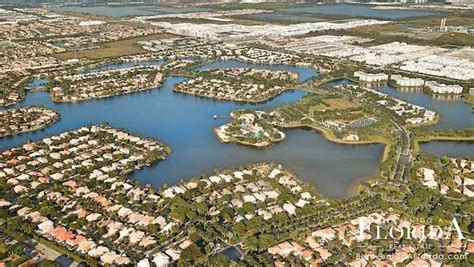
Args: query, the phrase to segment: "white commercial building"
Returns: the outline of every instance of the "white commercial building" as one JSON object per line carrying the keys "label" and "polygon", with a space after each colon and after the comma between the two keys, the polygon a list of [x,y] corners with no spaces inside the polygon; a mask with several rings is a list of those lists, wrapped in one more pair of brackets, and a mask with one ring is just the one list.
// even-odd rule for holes
{"label": "white commercial building", "polygon": [[355,72],[354,73],[354,77],[358,78],[359,80],[363,82],[367,82],[371,83],[374,82],[378,82],[387,81],[389,77],[388,76],[387,74],[383,73],[371,74],[373,73],[366,73],[361,71],[357,71]]}
{"label": "white commercial building", "polygon": [[155,26],[164,28],[171,33],[195,37],[210,39],[246,38],[252,38],[269,37],[273,36],[278,37],[287,37],[301,35],[311,32],[346,29],[365,26],[384,24],[390,23],[390,21],[385,21],[369,19],[353,20],[341,23],[326,22],[304,23],[285,25],[277,25],[273,24],[257,25],[223,24],[205,23],[201,24],[187,23],[153,22],[150,23]]}
{"label": "white commercial building", "polygon": [[86,21],[81,21],[79,24],[79,26],[95,26],[103,24],[105,24],[105,21],[97,20],[88,20]]}
{"label": "white commercial building", "polygon": [[428,81],[424,84],[434,93],[443,94],[461,94],[463,90],[463,88],[459,85],[451,85],[441,84],[437,82],[433,81]]}
{"label": "white commercial building", "polygon": [[399,75],[392,75],[391,78],[391,80],[395,81],[396,84],[402,87],[420,87],[424,85],[424,80],[419,78],[414,78],[406,77]]}
{"label": "white commercial building", "polygon": [[[474,79],[474,63],[468,59],[464,58],[445,55],[440,55],[432,54],[426,56],[415,59],[404,61],[400,68],[401,69],[407,71],[420,73],[428,75],[443,77],[465,81],[469,80]],[[451,50],[447,50],[448,53]]]}

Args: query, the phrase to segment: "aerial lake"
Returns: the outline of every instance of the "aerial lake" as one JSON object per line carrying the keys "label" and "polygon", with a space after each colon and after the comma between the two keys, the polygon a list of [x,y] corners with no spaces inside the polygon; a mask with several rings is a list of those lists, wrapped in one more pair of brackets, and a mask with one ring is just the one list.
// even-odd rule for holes
{"label": "aerial lake", "polygon": [[440,15],[440,13],[425,11],[402,10],[390,9],[377,9],[371,6],[366,5],[346,4],[331,4],[327,5],[320,5],[304,6],[284,9],[284,12],[317,14],[336,15],[354,17],[360,17],[382,19],[392,20],[403,19],[412,17],[429,16],[435,16]]}
{"label": "aerial lake", "polygon": [[[326,195],[337,197],[346,196],[354,181],[378,175],[381,156],[384,148],[382,144],[364,145],[342,145],[328,141],[316,131],[299,129],[286,131],[287,138],[280,143],[268,148],[261,150],[234,144],[221,144],[213,132],[214,128],[227,122],[231,111],[241,108],[266,109],[296,101],[308,93],[300,90],[288,91],[268,102],[255,105],[214,100],[173,92],[172,86],[187,79],[183,77],[168,77],[162,87],[138,93],[85,102],[61,104],[52,102],[47,92],[29,93],[26,99],[14,107],[37,105],[42,105],[59,111],[62,117],[60,121],[43,130],[0,140],[0,150],[21,145],[28,140],[39,140],[47,136],[55,135],[87,125],[107,123],[114,127],[118,127],[142,136],[156,138],[168,144],[172,150],[170,156],[164,161],[130,174],[131,178],[158,187],[165,183],[173,184],[180,180],[206,173],[210,173],[216,168],[235,167],[243,164],[268,161],[276,162],[293,171],[304,180],[315,185],[319,191]],[[266,66],[247,64],[234,61],[212,63],[199,69],[246,66],[250,67],[276,69],[286,68],[299,72],[302,81],[318,76],[316,71],[310,69],[278,65],[274,66]],[[217,120],[212,119],[214,113],[218,116]]]}
{"label": "aerial lake", "polygon": [[258,19],[266,21],[283,21],[291,23],[312,23],[316,22],[327,21],[327,19],[314,17],[312,16],[304,16],[300,14],[296,14],[288,12],[274,12],[270,13],[262,13],[251,15],[249,15],[246,17]]}
{"label": "aerial lake", "polygon": [[447,141],[430,141],[432,142],[424,143],[420,144],[421,151],[433,154],[440,156],[444,156],[445,155],[453,157],[465,157],[469,158],[474,159],[474,142],[465,142],[457,141],[459,142]]}
{"label": "aerial lake", "polygon": [[429,127],[435,129],[461,129],[474,127],[474,115],[471,111],[471,105],[464,102],[461,98],[453,99],[447,96],[439,96],[437,97],[421,91],[409,92],[401,90],[398,90],[390,86],[385,86],[377,89],[380,91],[413,104],[416,104],[432,110],[440,114],[440,120],[438,124]]}

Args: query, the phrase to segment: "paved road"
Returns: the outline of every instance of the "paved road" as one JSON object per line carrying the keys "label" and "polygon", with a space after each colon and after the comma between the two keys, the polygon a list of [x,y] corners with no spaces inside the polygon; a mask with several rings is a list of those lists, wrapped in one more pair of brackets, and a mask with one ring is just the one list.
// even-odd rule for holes
{"label": "paved road", "polygon": [[65,267],[71,266],[74,267],[79,266],[79,263],[78,263],[65,255],[63,255],[57,251],[43,244],[38,242],[35,240],[30,240],[26,242],[28,246],[32,247],[44,258],[48,260],[57,262],[60,266]]}
{"label": "paved road", "polygon": [[409,164],[411,160],[412,155],[411,154],[411,141],[410,132],[406,130],[403,126],[401,126],[391,119],[390,122],[397,128],[397,132],[400,136],[401,148],[398,150],[397,161],[394,172],[392,175],[390,180],[394,181],[396,180],[401,181],[406,179],[408,175],[408,171]]}

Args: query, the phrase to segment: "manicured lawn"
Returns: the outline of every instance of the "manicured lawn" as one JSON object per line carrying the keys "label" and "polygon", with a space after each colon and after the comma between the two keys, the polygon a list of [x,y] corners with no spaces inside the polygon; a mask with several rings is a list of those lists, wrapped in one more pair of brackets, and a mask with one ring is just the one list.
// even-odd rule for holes
{"label": "manicured lawn", "polygon": [[474,95],[472,95],[466,94],[465,98],[465,102],[466,102],[474,106]]}
{"label": "manicured lawn", "polygon": [[146,53],[147,51],[142,48],[142,47],[136,43],[140,41],[154,40],[165,39],[174,37],[174,35],[165,33],[163,34],[156,34],[140,37],[128,39],[105,43],[102,48],[93,49],[81,51],[73,52],[67,52],[59,53],[54,56],[60,59],[87,58],[91,59],[95,59],[112,58],[129,55],[133,55]]}
{"label": "manicured lawn", "polygon": [[465,46],[474,46],[474,36],[462,33],[446,33],[439,37],[434,40],[435,43],[441,45],[446,45]]}
{"label": "manicured lawn", "polygon": [[323,102],[329,105],[329,109],[335,110],[336,109],[345,109],[354,108],[358,106],[346,99],[338,98],[335,99],[324,99]]}

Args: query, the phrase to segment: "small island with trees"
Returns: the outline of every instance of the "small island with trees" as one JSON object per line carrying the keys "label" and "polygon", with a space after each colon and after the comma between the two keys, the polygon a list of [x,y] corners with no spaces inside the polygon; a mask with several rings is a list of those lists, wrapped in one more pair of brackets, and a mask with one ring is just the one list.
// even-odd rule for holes
{"label": "small island with trees", "polygon": [[45,128],[52,124],[56,122],[60,119],[60,115],[57,111],[45,108],[43,107],[32,106],[28,107],[15,109],[10,109],[0,112],[0,138],[10,136],[17,135],[23,133],[34,131]]}
{"label": "small island with trees", "polygon": [[232,119],[230,123],[221,126],[215,129],[217,135],[222,142],[236,142],[244,145],[248,145],[260,148],[268,146],[285,138],[285,134],[277,128],[274,127],[269,121],[269,115],[263,111],[245,110],[238,110],[231,113]]}

